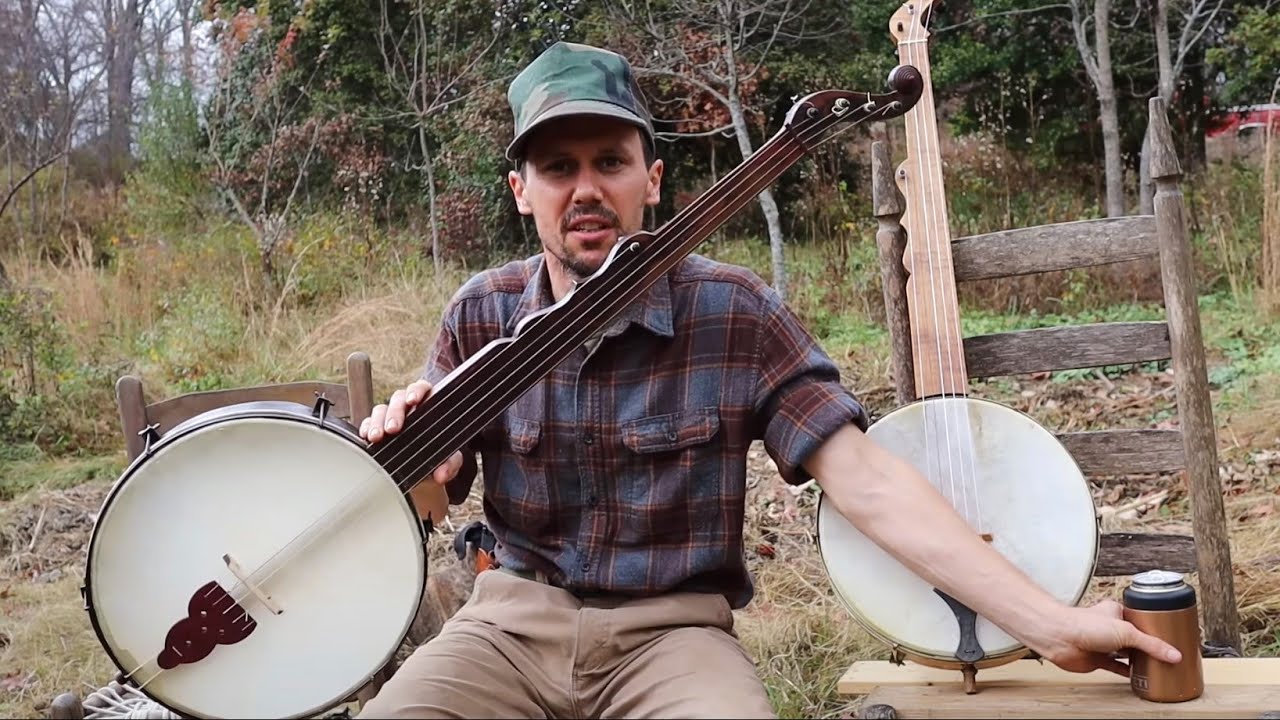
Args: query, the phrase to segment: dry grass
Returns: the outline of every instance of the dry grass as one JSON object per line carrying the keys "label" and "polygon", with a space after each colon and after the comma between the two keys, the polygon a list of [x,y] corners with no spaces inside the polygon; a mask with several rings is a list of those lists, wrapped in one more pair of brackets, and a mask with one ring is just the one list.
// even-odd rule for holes
{"label": "dry grass", "polygon": [[21,582],[0,586],[0,640],[4,645],[0,652],[0,718],[35,717],[58,693],[77,690],[82,696],[104,685],[114,674],[114,668],[104,654],[89,626],[79,595],[80,576],[70,575],[51,583],[40,584]]}

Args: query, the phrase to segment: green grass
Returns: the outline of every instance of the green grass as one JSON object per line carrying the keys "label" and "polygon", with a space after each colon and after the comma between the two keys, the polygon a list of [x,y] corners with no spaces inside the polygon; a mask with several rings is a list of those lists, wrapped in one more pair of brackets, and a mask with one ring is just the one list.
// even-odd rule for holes
{"label": "green grass", "polygon": [[73,488],[88,482],[109,482],[117,478],[124,468],[124,453],[78,457],[50,457],[31,444],[4,447],[0,452],[0,501],[10,501],[36,490],[57,490]]}

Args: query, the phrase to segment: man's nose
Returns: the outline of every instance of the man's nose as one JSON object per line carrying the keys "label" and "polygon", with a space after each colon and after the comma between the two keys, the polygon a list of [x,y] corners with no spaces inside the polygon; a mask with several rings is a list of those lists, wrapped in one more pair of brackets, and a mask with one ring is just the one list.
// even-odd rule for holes
{"label": "man's nose", "polygon": [[588,169],[578,173],[577,181],[574,188],[573,201],[577,204],[589,204],[599,202],[602,198],[600,187],[596,174]]}

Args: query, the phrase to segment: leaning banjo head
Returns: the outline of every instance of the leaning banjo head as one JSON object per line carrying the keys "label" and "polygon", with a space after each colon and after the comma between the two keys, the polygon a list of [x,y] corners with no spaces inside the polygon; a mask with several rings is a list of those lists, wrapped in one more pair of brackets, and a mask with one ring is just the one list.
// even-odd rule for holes
{"label": "leaning banjo head", "polygon": [[[868,428],[869,437],[919,470],[979,532],[990,535],[992,546],[1058,600],[1074,606],[1082,597],[1094,572],[1098,543],[1098,528],[1090,489],[1079,467],[1057,438],[1027,415],[999,403],[971,398],[948,398],[912,402],[893,411]],[[961,635],[956,615],[934,588],[856,529],[825,497],[818,508],[818,541],[823,563],[840,601],[873,636],[924,662],[955,663]],[[975,635],[985,654],[984,665],[1020,656],[1026,648],[991,621],[978,616]]]}
{"label": "leaning banjo head", "polygon": [[133,684],[180,715],[202,717],[291,717],[315,715],[348,698],[394,655],[417,611],[425,578],[421,524],[394,481],[354,440],[350,430],[333,421],[318,423],[305,407],[278,403],[252,403],[202,415],[174,430],[126,471],[107,499],[94,528],[87,563],[85,599],[96,633],[116,664]]}

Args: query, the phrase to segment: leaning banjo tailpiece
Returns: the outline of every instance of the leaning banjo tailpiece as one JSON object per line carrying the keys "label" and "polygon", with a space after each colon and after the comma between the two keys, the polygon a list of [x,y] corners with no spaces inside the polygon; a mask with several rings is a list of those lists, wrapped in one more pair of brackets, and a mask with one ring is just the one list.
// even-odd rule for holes
{"label": "leaning banjo tailpiece", "polygon": [[[970,398],[954,272],[929,58],[927,20],[935,0],[908,0],[891,16],[890,31],[898,45],[900,62],[918,68],[924,82],[920,99],[904,116],[907,155],[895,175],[907,205],[902,222],[908,238],[903,258],[917,400],[880,418],[867,433],[896,456],[910,461],[953,506],[975,533],[1061,602],[1078,604],[1094,571],[1099,538],[1092,496],[1084,474],[1056,436],[1026,414],[999,403]],[[971,608],[924,581],[855,529],[828,501],[819,500],[818,539],[824,565],[842,603],[870,633],[893,648],[895,657],[963,672],[965,692],[976,693],[976,672],[1026,657],[1028,649]]]}
{"label": "leaning banjo tailpiece", "polygon": [[333,415],[323,397],[312,407],[286,402],[248,402],[204,412],[155,437],[113,486],[99,513],[90,539],[83,592],[86,611],[104,649],[129,683],[174,712],[187,717],[311,717],[350,698],[393,658],[419,609],[426,577],[423,529],[407,493],[568,356],[800,158],[842,130],[866,121],[899,117],[919,100],[922,76],[911,66],[899,66],[890,74],[888,94],[822,91],[799,99],[787,116],[785,126],[751,157],[660,228],[620,239],[601,268],[551,307],[522,319],[513,336],[493,341],[440,381],[399,433],[371,447],[351,424]]}

